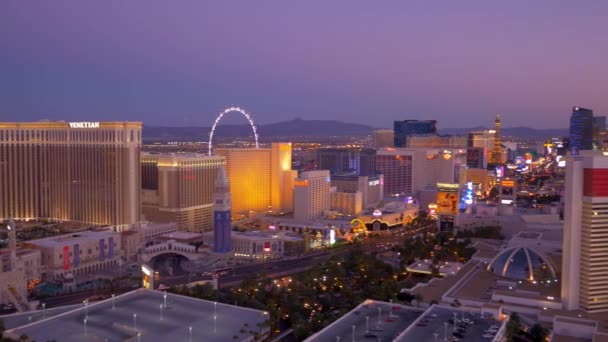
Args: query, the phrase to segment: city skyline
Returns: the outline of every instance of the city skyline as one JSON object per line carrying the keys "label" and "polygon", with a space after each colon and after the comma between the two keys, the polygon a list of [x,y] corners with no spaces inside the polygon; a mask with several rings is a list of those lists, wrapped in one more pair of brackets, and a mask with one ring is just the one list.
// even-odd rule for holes
{"label": "city skyline", "polygon": [[[79,121],[137,120],[152,126],[207,126],[226,105],[241,105],[251,111],[259,125],[296,118],[333,119],[386,128],[393,120],[416,119],[437,119],[443,127],[471,127],[488,124],[494,114],[502,113],[504,128],[522,125],[549,128],[567,128],[571,106],[591,107],[598,116],[608,113],[608,102],[602,96],[606,89],[603,79],[608,49],[601,41],[608,24],[601,20],[608,11],[606,3],[573,4],[551,2],[495,4],[475,1],[464,4],[391,3],[381,8],[360,2],[288,4],[278,2],[226,4],[187,3],[177,7],[145,2],[80,4],[69,0],[33,6],[17,2],[3,2],[0,9],[3,28],[0,38],[5,41],[0,82],[0,116],[3,121],[32,121],[41,119]],[[243,123],[242,117],[228,115],[226,122]],[[586,18],[584,26],[572,18]]]}

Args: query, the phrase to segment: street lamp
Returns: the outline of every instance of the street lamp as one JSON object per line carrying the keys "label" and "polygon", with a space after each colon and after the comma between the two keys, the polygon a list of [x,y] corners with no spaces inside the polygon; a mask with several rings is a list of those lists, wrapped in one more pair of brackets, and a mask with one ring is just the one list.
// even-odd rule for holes
{"label": "street lamp", "polygon": [[137,329],[136,322],[137,315],[135,312],[133,315],[133,321],[134,329]]}
{"label": "street lamp", "polygon": [[444,329],[445,327],[444,334],[444,341],[447,341],[447,336],[448,326],[448,322],[444,322]]}
{"label": "street lamp", "polygon": [[140,342],[141,342],[141,332],[138,332],[137,335],[137,341]]}
{"label": "street lamp", "polygon": [[355,342],[355,335],[356,325],[352,325],[352,342]]}
{"label": "street lamp", "polygon": [[163,320],[163,306],[161,303],[159,306],[160,320]]}
{"label": "street lamp", "polygon": [[436,332],[432,334],[434,335],[434,341],[437,342],[438,337],[438,333]]}
{"label": "street lamp", "polygon": [[84,300],[83,303],[85,307],[85,318],[88,319],[88,299],[86,300]]}
{"label": "street lamp", "polygon": [[365,316],[366,320],[366,334],[369,333],[369,318],[370,318],[369,316]]}
{"label": "street lamp", "polygon": [[166,309],[167,305],[167,292],[165,291],[163,295],[164,304],[163,302],[163,304]]}
{"label": "street lamp", "polygon": [[192,326],[190,326],[189,329],[189,342],[192,342]]}
{"label": "street lamp", "polygon": [[83,318],[84,328],[84,333],[86,337],[87,334],[87,318],[85,318],[84,320]]}
{"label": "street lamp", "polygon": [[115,294],[113,294],[111,295],[112,301],[112,310],[116,309],[115,308]]}

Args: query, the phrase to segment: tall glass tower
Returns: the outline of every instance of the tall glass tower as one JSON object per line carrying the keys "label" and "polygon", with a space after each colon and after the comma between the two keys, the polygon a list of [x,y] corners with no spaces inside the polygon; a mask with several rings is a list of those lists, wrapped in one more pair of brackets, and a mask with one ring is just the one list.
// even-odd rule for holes
{"label": "tall glass tower", "polygon": [[407,136],[411,135],[432,134],[437,134],[436,124],[437,120],[404,120],[402,121],[394,121],[394,147],[406,147]]}
{"label": "tall glass tower", "polygon": [[589,109],[578,107],[574,107],[573,112],[570,118],[570,146],[571,154],[578,155],[581,150],[593,150],[593,111]]}
{"label": "tall glass tower", "polygon": [[232,251],[231,236],[231,200],[230,190],[226,173],[225,168],[219,168],[215,185],[214,200],[214,234],[213,253],[228,253]]}

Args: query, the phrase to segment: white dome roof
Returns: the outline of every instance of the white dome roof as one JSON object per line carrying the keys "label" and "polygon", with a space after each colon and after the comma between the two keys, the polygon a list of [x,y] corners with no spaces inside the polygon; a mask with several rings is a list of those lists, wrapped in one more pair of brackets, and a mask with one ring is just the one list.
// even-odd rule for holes
{"label": "white dome roof", "polygon": [[556,275],[555,269],[546,256],[539,252],[528,247],[512,247],[504,250],[494,257],[488,266],[488,270],[498,275],[509,278],[516,279],[541,280],[546,278],[555,279]]}

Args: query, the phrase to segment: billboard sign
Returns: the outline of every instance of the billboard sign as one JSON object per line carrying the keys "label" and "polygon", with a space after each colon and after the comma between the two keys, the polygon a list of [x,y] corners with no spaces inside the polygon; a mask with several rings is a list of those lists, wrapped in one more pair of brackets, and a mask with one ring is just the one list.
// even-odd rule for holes
{"label": "billboard sign", "polygon": [[64,270],[68,270],[70,267],[70,250],[69,246],[64,246],[63,249],[63,268]]}
{"label": "billboard sign", "polygon": [[444,214],[454,214],[454,215],[458,213],[458,193],[454,192],[438,191],[437,194],[437,214],[441,215]]}

